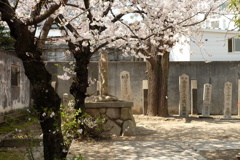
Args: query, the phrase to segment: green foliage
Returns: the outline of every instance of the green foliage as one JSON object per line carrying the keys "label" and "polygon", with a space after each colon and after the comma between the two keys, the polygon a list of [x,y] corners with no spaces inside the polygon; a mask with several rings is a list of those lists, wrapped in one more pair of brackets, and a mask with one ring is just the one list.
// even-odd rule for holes
{"label": "green foliage", "polygon": [[9,32],[4,25],[0,24],[0,49],[5,50],[13,50],[14,48],[14,46],[15,40],[11,37]]}
{"label": "green foliage", "polygon": [[238,27],[240,24],[240,1],[238,0],[230,0],[228,4],[227,5],[230,10],[230,11],[234,12],[235,15],[233,20],[234,20],[235,23]]}
{"label": "green foliage", "polygon": [[[67,143],[69,143],[69,139],[81,137],[82,138],[86,138],[84,137],[91,138],[96,138],[100,136],[100,135],[103,131],[103,126],[105,122],[105,117],[98,116],[94,117],[90,116],[91,115],[84,113],[85,114],[81,114],[81,110],[76,110],[72,107],[70,107],[67,105],[63,105],[61,106],[62,126],[63,134],[65,137],[66,144]],[[70,101],[70,103],[73,106],[74,101]],[[82,115],[80,116],[77,115]],[[75,118],[78,117],[77,119]]]}

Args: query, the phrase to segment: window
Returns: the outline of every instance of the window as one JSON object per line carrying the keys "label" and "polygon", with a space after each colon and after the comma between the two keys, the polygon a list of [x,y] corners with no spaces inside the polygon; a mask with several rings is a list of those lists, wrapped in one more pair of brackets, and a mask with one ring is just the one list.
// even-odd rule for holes
{"label": "window", "polygon": [[228,39],[228,52],[240,52],[240,39],[236,38],[230,38],[232,39]]}
{"label": "window", "polygon": [[16,65],[11,65],[11,86],[19,86],[20,80],[20,67]]}

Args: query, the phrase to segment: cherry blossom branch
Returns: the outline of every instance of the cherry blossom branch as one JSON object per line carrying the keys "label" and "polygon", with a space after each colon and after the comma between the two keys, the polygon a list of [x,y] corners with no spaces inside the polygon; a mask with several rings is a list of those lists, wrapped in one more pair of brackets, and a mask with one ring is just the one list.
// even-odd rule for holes
{"label": "cherry blossom branch", "polygon": [[88,15],[87,16],[91,23],[92,21],[93,23],[93,16],[90,10],[88,10],[90,8],[90,4],[89,1],[91,0],[84,0],[85,9],[87,9],[88,11]]}
{"label": "cherry blossom branch", "polygon": [[43,6],[46,2],[45,0],[43,0],[39,1],[34,7],[33,6],[34,10],[32,10],[30,17],[33,18],[39,15],[41,11]]}
{"label": "cherry blossom branch", "polygon": [[25,23],[27,25],[33,25],[37,23],[41,22],[47,18],[52,14],[62,5],[66,4],[67,0],[60,0],[62,1],[58,4],[55,4],[57,3],[51,5],[48,10],[47,10],[42,14],[32,18],[28,19]]}

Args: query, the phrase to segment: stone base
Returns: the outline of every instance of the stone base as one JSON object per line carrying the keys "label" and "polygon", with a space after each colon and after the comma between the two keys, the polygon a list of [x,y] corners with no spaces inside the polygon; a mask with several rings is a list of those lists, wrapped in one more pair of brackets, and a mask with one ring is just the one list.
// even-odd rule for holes
{"label": "stone base", "polygon": [[220,120],[240,120],[240,118],[231,118],[233,117],[230,118],[220,117]]}
{"label": "stone base", "polygon": [[106,122],[104,125],[104,131],[103,135],[114,135],[121,136],[119,135],[128,136],[134,136],[136,133],[136,125],[135,120],[132,113],[133,102],[125,101],[109,101],[107,102],[89,102],[85,103],[86,111],[89,115],[94,116],[101,116],[106,117]]}

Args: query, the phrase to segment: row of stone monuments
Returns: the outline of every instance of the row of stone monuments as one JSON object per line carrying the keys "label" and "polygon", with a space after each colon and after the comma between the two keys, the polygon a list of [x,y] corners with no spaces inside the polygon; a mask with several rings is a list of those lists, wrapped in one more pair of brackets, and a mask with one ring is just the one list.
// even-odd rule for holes
{"label": "row of stone monuments", "polygon": [[[189,82],[189,76],[185,74],[179,76],[179,94],[180,98],[179,103],[179,115],[183,117],[188,117],[189,113],[193,114],[194,110],[193,105],[194,107],[194,95],[196,91],[197,87],[197,81],[195,80],[191,80],[191,101],[190,103]],[[224,85],[224,109],[223,118],[229,119],[231,118],[232,98],[232,83],[228,82],[227,81]],[[207,83],[208,84],[204,84],[203,95],[202,117],[210,117],[211,102],[212,94],[212,85]],[[240,116],[240,107],[238,104],[238,116]],[[239,90],[239,96],[240,94],[240,88]],[[239,83],[240,85],[240,80]]]}

